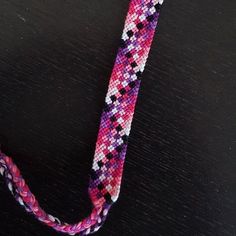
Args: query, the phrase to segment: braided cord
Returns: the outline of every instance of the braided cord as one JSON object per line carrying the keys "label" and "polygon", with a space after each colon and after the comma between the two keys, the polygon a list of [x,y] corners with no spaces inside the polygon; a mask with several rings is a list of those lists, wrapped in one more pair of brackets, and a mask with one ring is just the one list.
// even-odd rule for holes
{"label": "braided cord", "polygon": [[144,69],[146,63],[157,24],[161,4],[164,0],[131,0],[128,13],[126,19],[121,41],[110,80],[104,108],[102,113],[92,169],[90,177],[89,188],[89,195],[93,205],[93,209],[90,215],[78,223],[72,224],[63,223],[57,218],[47,213],[42,209],[21,175],[19,170],[10,157],[0,151],[0,174],[5,177],[6,182],[9,189],[17,201],[24,207],[26,211],[34,215],[38,220],[60,232],[66,233],[72,235],[87,235],[97,231],[103,224],[110,208],[117,200],[119,195],[127,144],[134,112],[135,106],[140,85],[140,77]]}

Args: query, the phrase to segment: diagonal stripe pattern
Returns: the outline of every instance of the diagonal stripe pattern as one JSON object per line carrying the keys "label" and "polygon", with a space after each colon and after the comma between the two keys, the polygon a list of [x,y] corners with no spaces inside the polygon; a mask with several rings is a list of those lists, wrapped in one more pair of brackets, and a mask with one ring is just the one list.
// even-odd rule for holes
{"label": "diagonal stripe pattern", "polygon": [[95,232],[102,226],[111,207],[117,200],[119,195],[125,157],[135,106],[140,85],[140,79],[146,63],[157,24],[159,15],[159,11],[163,0],[131,0],[120,44],[109,84],[108,91],[106,96],[104,108],[102,113],[90,178],[89,187],[89,195],[93,205],[93,209],[90,215],[78,223],[72,224],[63,223],[57,218],[47,213],[42,209],[21,175],[19,170],[10,157],[0,151],[0,174],[5,177],[6,182],[9,189],[17,201],[24,207],[26,211],[34,215],[38,220],[60,232],[66,233],[72,235],[87,235]]}

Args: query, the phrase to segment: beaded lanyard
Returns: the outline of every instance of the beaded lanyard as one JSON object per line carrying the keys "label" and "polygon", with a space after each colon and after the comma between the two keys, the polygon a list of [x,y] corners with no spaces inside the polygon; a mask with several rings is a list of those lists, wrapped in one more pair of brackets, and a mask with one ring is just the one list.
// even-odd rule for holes
{"label": "beaded lanyard", "polygon": [[45,212],[41,207],[22,177],[19,170],[10,157],[0,151],[0,174],[4,176],[9,189],[17,201],[24,207],[26,211],[34,215],[38,220],[60,232],[71,234],[87,235],[97,231],[102,225],[110,208],[116,201],[119,195],[128,138],[130,131],[132,121],[140,83],[140,77],[144,69],[150,49],[158,19],[160,7],[164,0],[131,0],[123,31],[122,38],[110,80],[108,90],[105,101],[105,106],[102,113],[92,168],[88,192],[93,205],[93,209],[90,215],[79,223],[71,224],[63,223],[57,218]]}

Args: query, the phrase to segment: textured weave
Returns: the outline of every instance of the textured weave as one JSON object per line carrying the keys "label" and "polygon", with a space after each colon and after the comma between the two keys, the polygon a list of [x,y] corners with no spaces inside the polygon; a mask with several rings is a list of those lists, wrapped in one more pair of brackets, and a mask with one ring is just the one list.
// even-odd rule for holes
{"label": "textured weave", "polygon": [[47,213],[42,209],[22,177],[19,170],[10,157],[0,152],[0,174],[4,176],[9,189],[15,198],[27,211],[31,213],[40,221],[60,232],[72,234],[86,235],[97,231],[104,222],[109,210],[113,203],[117,200],[119,195],[128,138],[130,131],[132,121],[140,83],[140,77],[144,69],[153,38],[159,15],[159,10],[163,0],[131,0],[120,45],[110,80],[104,108],[102,113],[99,131],[97,139],[94,159],[91,174],[89,186],[89,194],[93,205],[93,209],[90,215],[79,223],[71,224],[63,223],[58,219]]}

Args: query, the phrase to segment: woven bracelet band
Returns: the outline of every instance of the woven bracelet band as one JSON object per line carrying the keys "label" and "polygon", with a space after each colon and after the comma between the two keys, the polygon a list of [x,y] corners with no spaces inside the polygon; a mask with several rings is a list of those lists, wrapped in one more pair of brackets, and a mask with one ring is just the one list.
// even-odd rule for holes
{"label": "woven bracelet band", "polygon": [[140,77],[144,69],[148,56],[158,20],[160,7],[164,0],[131,0],[123,31],[121,43],[116,58],[110,80],[104,108],[102,113],[90,178],[89,187],[89,194],[93,206],[93,210],[89,216],[78,223],[72,224],[63,223],[57,218],[47,213],[42,209],[21,175],[19,170],[10,157],[0,151],[0,173],[5,179],[9,189],[17,201],[24,207],[26,211],[34,215],[38,220],[60,232],[66,233],[72,235],[87,235],[97,231],[101,226],[105,220],[109,210],[113,203],[117,201],[119,195],[128,138],[130,133],[131,125],[140,84]]}

